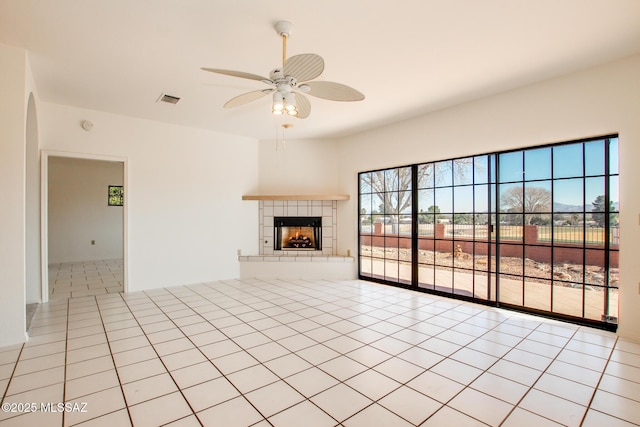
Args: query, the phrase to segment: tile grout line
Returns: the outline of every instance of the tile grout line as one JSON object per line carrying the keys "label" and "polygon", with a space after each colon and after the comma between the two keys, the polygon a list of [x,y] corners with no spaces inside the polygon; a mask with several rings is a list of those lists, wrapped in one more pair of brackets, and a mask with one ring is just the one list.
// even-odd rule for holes
{"label": "tile grout line", "polygon": [[5,403],[5,400],[16,371],[26,343],[23,343],[21,346],[13,368],[4,392],[1,399],[0,400],[1,403]]}
{"label": "tile grout line", "polygon": [[[199,418],[197,417],[196,412],[184,394],[182,389],[176,382],[154,345],[149,339],[146,331],[145,331],[132,310],[128,302],[123,298],[125,304],[130,313],[140,329],[141,329],[145,338],[155,353],[157,358],[163,366],[165,370],[178,390],[191,411],[191,414],[177,419],[169,421],[169,423],[188,417],[191,415],[195,416],[198,422],[202,427],[203,425]],[[158,396],[156,396],[150,399],[136,403],[139,404],[161,397],[169,395],[173,392]],[[164,311],[150,298],[153,303],[164,313]],[[123,395],[126,404],[127,400],[123,390]],[[131,418],[132,425],[134,425],[133,420]],[[127,408],[129,408],[129,404],[127,402]],[[142,292],[147,296],[146,292]]]}
{"label": "tile grout line", "polygon": [[[500,423],[501,427],[504,423],[522,402],[535,386],[540,379],[547,371],[549,367],[555,361],[560,354],[572,340],[580,329],[581,328],[577,328],[571,335],[571,336],[563,346],[559,350],[555,357],[551,358],[551,362],[547,366],[540,374],[536,379],[528,388],[527,392],[523,394],[523,395]],[[557,421],[549,419],[545,416],[535,413],[534,414],[551,421],[555,422]],[[535,329],[530,332],[527,336],[537,330],[540,325],[538,325]],[[527,409],[521,408],[522,411]],[[533,412],[526,410],[529,412],[533,413]],[[560,398],[560,397],[553,395],[554,396]]]}
{"label": "tile grout line", "polygon": [[[269,425],[274,426],[268,419],[268,417],[264,416],[260,410],[250,401],[246,398],[245,393],[239,390],[235,384],[227,378],[227,374],[226,374],[215,365],[214,361],[201,351],[199,346],[194,343],[189,336],[185,335],[185,336],[200,352],[220,373],[222,377],[229,382],[244,399],[246,401],[256,410]],[[199,316],[207,323],[208,323],[229,340],[233,342],[238,345],[233,339],[233,337],[230,337],[217,327],[211,323],[199,313],[194,310],[178,296],[174,295],[170,290],[166,290],[175,298],[182,302],[181,303],[186,305],[195,313]],[[272,371],[259,360],[249,353],[258,363],[255,366],[259,365],[262,366],[281,380],[283,380],[279,375]],[[190,289],[190,291],[202,298],[217,306],[218,305],[214,303],[207,298],[203,296],[196,291]],[[221,402],[208,408],[203,409],[202,411],[226,402],[233,399],[238,398],[234,396],[234,398]],[[254,391],[275,383],[276,381],[272,383],[266,384],[253,390]],[[237,318],[237,316],[228,312],[226,309],[222,308],[221,309],[228,313],[232,316]],[[170,319],[176,326],[182,333],[182,329],[171,319]],[[232,373],[235,373],[250,368],[243,368]],[[243,346],[239,345],[242,350],[240,351],[246,351]],[[248,323],[241,320],[243,319],[239,319],[242,323],[246,324]],[[268,337],[272,342],[277,342]],[[162,311],[166,314],[162,308],[158,307]],[[290,407],[283,409],[284,411],[290,408]],[[299,402],[291,406],[296,406]],[[270,417],[276,415],[277,413],[270,416]],[[230,354],[237,353],[235,352]],[[307,397],[303,395],[305,398]],[[279,413],[283,411],[279,411]]]}
{"label": "tile grout line", "polygon": [[[105,338],[109,351],[113,365],[114,370],[118,379],[119,386],[125,406],[129,420],[132,426],[134,425],[129,406],[127,403],[122,382],[120,376],[120,374],[115,363],[114,354],[112,350],[111,343],[108,336],[102,310],[98,301],[98,297],[94,297],[96,301],[97,310],[100,317],[101,323],[104,333]],[[119,411],[119,408],[111,412],[103,414],[100,417]],[[120,297],[121,302],[122,300],[122,294],[118,294]]]}
{"label": "tile grout line", "polygon": [[[69,298],[67,301],[67,312],[66,319],[67,317],[65,332],[65,349],[63,383],[63,395],[62,402],[66,403],[67,374],[68,349],[69,337],[69,319],[70,317],[71,303]],[[66,413],[64,410],[62,414],[62,419],[61,426],[65,427],[65,417]]]}
{"label": "tile grout line", "polygon": [[[424,369],[424,372],[422,372],[414,377],[410,378],[410,379],[403,383],[400,383],[400,385],[388,393],[381,397],[377,399],[372,399],[365,395],[363,395],[366,399],[373,401],[368,405],[351,415],[346,419],[343,422],[352,417],[363,411],[374,404],[377,404],[379,400],[383,398],[392,393],[403,386],[407,386],[413,390],[413,388],[409,387],[407,384],[414,379],[430,369],[430,368],[426,369],[423,367],[418,365],[414,365],[420,367],[418,368]],[[342,384],[347,387],[355,391],[360,394],[362,394],[357,390],[352,387],[348,384],[346,384],[346,381],[360,374],[360,373],[347,378],[344,380],[339,380],[341,379],[335,377],[331,374],[323,370],[318,366],[320,365],[313,365],[312,367],[318,368],[333,378],[339,383],[327,389],[328,390],[332,388],[333,388],[339,384]],[[337,359],[339,357],[344,356],[357,363],[361,363],[356,360],[355,360],[350,357],[345,353],[340,353],[338,352],[339,355],[335,357],[321,363],[321,364],[329,362],[329,361]],[[383,334],[384,336],[372,342],[376,342],[381,340],[385,338],[391,338],[398,339],[391,336],[394,334],[390,334],[386,333],[388,334]],[[457,321],[458,323],[447,328],[440,332],[441,333],[451,329],[456,326],[464,322],[465,321]],[[337,323],[341,321],[348,321],[349,318],[358,316],[364,313],[359,313],[356,315],[352,316],[348,318],[341,318],[341,320],[332,323]],[[367,367],[369,366],[363,365],[367,368],[366,370],[362,372],[366,372],[368,370],[374,369],[374,367],[379,365],[385,362],[381,362],[371,367]],[[405,418],[391,410],[385,407],[385,409],[399,417],[406,420]],[[453,310],[457,307],[464,304],[456,304],[455,306],[451,307],[450,308],[443,311],[444,312],[451,310]],[[360,342],[359,340],[349,337],[348,337],[346,333],[340,333],[339,337],[340,336],[349,338]],[[398,356],[387,352],[383,350],[377,349],[387,354],[393,358]],[[384,322],[388,322],[388,320],[383,320],[375,318],[378,320],[373,324],[376,324]],[[416,344],[406,343],[411,345],[406,351],[412,348],[418,347],[418,345]],[[367,328],[369,328],[358,324],[359,328],[355,330],[358,330]],[[370,345],[372,343],[363,343],[363,346],[359,347],[359,348]],[[427,321],[429,319],[427,319],[423,321],[418,321],[413,325]],[[477,313],[474,315],[469,316],[467,320],[470,318],[475,317],[475,316],[480,313]],[[401,330],[409,329],[409,327],[405,327],[403,325]],[[305,399],[309,401],[316,406],[314,402],[310,401],[310,397]],[[384,309],[380,308],[372,307],[372,310]],[[323,313],[331,314],[331,312],[321,310],[319,310],[325,312]],[[280,379],[286,382],[286,380],[285,379],[280,377],[276,374]],[[503,320],[500,324],[510,319],[507,319],[509,318]],[[394,324],[392,321],[391,323],[395,325],[400,327],[401,325]],[[470,342],[472,342],[479,338],[480,337],[476,337],[475,339]],[[317,344],[324,345],[321,341]],[[334,351],[331,347],[324,346]],[[389,378],[391,378],[382,373],[380,374],[383,375]],[[412,310],[408,309],[407,309],[406,313]],[[414,363],[407,361],[405,362],[412,364]],[[394,313],[396,315],[402,315],[398,313],[396,313],[398,314]],[[304,336],[304,332],[297,332],[303,334]],[[316,307],[308,306],[306,307],[310,307],[314,308]],[[284,309],[286,310],[290,312],[292,311],[290,310]],[[461,348],[467,347],[465,346],[461,346]],[[418,393],[422,394],[422,393],[416,390]],[[435,300],[434,303],[440,300]],[[498,326],[499,325],[495,325],[494,328]],[[461,362],[458,363],[462,363],[466,364],[467,363]],[[445,407],[446,404],[441,405]],[[429,317],[431,318],[435,316],[436,315]],[[354,302],[355,305],[358,302]],[[455,322],[455,319],[451,319],[449,320],[454,320]],[[493,329],[493,328],[488,331],[486,332],[488,332]],[[429,337],[432,338],[436,336],[434,336]],[[284,307],[280,306],[278,306],[282,308]],[[405,341],[399,340],[400,341],[404,342]],[[267,368],[268,369],[269,368],[265,366],[265,368]],[[319,394],[323,392],[321,392],[317,393]],[[323,410],[323,412],[325,412],[326,413],[327,412]],[[391,304],[387,304],[387,306],[389,305]],[[445,355],[445,359],[447,358]],[[453,399],[455,396],[451,398]],[[318,327],[322,327],[322,324],[321,326]],[[322,408],[318,408],[321,409],[322,411]],[[286,410],[285,408],[283,411]],[[342,307],[345,308],[347,307]],[[298,311],[300,310],[295,310]],[[384,310],[387,311],[389,310]],[[330,326],[325,326],[328,327]],[[426,341],[429,339],[425,340]],[[472,365],[467,365],[470,366]],[[377,372],[379,371],[374,371]]]}
{"label": "tile grout line", "polygon": [[617,345],[619,337],[617,335],[610,352],[599,378],[597,384],[594,386],[592,395],[586,407],[586,409],[580,422],[580,426],[582,426],[585,420],[590,409],[601,382],[604,376],[609,363]]}
{"label": "tile grout line", "polygon": [[[510,346],[510,350],[500,357],[496,357],[496,361],[493,362],[490,366],[485,369],[468,384],[457,383],[465,386],[463,388],[444,403],[442,405],[440,409],[432,414],[421,422],[424,423],[432,417],[443,407],[448,407],[455,411],[460,412],[467,416],[472,418],[484,424],[487,424],[482,421],[468,414],[462,412],[454,408],[447,406],[448,404],[468,388],[474,389],[470,387],[471,383],[484,374],[489,372],[490,369],[500,361],[508,354],[514,349],[521,343],[530,335],[536,330],[532,329],[529,333],[519,338],[521,339],[515,344]],[[489,332],[494,331],[498,327],[504,324],[513,318],[507,317],[496,325],[481,335],[477,337],[448,356],[446,356],[444,360],[449,360],[451,355],[455,354],[462,349],[468,347],[468,345],[480,339]],[[440,333],[447,331],[445,330],[450,330],[454,327],[465,322],[471,318],[476,316],[480,313],[469,317],[470,318],[460,322],[458,324],[446,329]],[[478,368],[465,362],[461,362],[454,359],[450,359],[455,361],[477,369]],[[502,399],[487,394],[481,391],[477,391],[491,397],[504,402]],[[513,405],[513,407],[510,412],[506,415],[504,419],[507,419],[508,417],[517,405]],[[497,374],[493,374],[502,378],[513,381],[514,380],[509,379]],[[445,377],[452,381],[458,382],[450,378]],[[516,337],[515,335],[510,334],[506,334]],[[484,354],[488,354],[480,351],[478,351]],[[496,331],[503,334],[504,332]],[[435,374],[440,375],[440,374],[434,372]],[[430,371],[431,367],[427,370]],[[517,362],[511,362],[518,364]],[[509,402],[505,402],[506,403],[510,404]],[[441,360],[438,364],[442,362]],[[492,342],[494,341],[488,340]]]}

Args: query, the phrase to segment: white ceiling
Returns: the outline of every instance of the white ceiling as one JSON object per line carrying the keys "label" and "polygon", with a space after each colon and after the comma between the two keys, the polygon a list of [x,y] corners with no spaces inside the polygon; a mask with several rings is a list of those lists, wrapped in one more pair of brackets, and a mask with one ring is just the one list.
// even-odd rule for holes
{"label": "white ceiling", "polygon": [[[293,35],[288,40],[288,57],[300,53],[317,53],[325,59],[325,70],[319,79],[348,84],[367,95],[364,101],[344,104],[311,97],[312,109],[309,119],[287,119],[295,126],[287,133],[290,138],[336,137],[371,128],[610,61],[640,52],[640,0],[301,0],[279,1],[255,0],[0,0],[0,43],[27,48],[41,100],[263,139],[273,139],[279,122],[270,112],[270,96],[232,110],[221,108],[227,100],[242,93],[266,87],[263,83],[204,72],[199,67],[225,68],[263,75],[280,64],[282,43],[272,25],[282,19],[294,23]],[[155,102],[163,92],[182,98],[176,106]]]}

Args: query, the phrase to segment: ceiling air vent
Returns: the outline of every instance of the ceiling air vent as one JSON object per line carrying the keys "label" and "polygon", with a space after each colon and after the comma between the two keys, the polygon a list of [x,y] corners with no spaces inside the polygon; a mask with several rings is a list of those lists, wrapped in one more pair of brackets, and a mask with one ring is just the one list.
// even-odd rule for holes
{"label": "ceiling air vent", "polygon": [[162,94],[158,100],[158,102],[163,102],[171,104],[177,104],[180,99],[181,98],[165,94]]}

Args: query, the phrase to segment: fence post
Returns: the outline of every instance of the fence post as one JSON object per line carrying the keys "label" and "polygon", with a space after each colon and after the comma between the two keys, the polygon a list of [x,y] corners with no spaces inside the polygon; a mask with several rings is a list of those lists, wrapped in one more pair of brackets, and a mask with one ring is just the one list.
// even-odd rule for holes
{"label": "fence post", "polygon": [[524,231],[525,235],[524,242],[526,244],[537,244],[538,242],[538,226],[536,225],[525,225],[524,227]]}
{"label": "fence post", "polygon": [[382,230],[383,224],[382,222],[375,222],[374,225],[374,234],[382,234]]}
{"label": "fence post", "polygon": [[441,223],[436,223],[434,229],[434,238],[439,239],[440,239],[444,238],[445,234],[445,224]]}

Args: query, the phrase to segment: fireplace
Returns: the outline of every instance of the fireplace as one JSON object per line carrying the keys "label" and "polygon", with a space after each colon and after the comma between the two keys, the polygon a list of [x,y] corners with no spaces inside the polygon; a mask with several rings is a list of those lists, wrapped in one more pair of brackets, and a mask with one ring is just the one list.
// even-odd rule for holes
{"label": "fireplace", "polygon": [[274,217],[274,227],[275,231],[274,246],[274,250],[308,250],[310,251],[322,249],[322,217]]}

